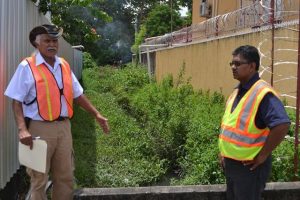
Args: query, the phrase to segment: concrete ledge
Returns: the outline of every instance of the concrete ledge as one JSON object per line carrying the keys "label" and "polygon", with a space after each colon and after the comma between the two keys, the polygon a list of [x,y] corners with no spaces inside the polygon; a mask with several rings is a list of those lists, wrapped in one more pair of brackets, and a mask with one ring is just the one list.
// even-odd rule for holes
{"label": "concrete ledge", "polygon": [[[85,188],[76,190],[74,196],[74,200],[200,200],[226,200],[225,195],[226,185],[197,185],[195,186],[163,186],[141,187],[113,188]],[[277,182],[275,183],[268,183],[263,195],[265,200],[296,200],[300,199],[300,182]]]}

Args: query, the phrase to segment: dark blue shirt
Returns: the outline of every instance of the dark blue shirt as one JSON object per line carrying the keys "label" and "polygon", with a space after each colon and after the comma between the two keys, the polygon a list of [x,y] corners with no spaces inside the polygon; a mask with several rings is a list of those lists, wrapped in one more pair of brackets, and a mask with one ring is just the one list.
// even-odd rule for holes
{"label": "dark blue shirt", "polygon": [[[267,127],[271,129],[272,128],[280,124],[286,123],[290,123],[289,117],[288,116],[282,103],[278,97],[271,93],[267,93],[261,102],[258,109],[255,119],[255,123],[258,128],[262,129]],[[252,86],[254,84],[260,79],[260,78],[257,72],[246,84],[242,85],[241,83],[237,86],[238,92],[238,93],[235,100],[234,101],[233,106],[231,112],[234,110],[241,99]]]}

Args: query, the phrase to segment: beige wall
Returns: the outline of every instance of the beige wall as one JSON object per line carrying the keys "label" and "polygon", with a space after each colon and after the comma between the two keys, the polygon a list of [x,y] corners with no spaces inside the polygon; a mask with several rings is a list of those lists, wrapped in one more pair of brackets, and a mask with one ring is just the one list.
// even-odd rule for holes
{"label": "beige wall", "polygon": [[[230,12],[231,12],[239,8],[239,4],[240,0],[207,0],[207,2],[211,7],[211,17],[215,17],[215,16],[224,14]],[[196,24],[204,21],[208,19],[209,18],[201,17],[200,14],[200,5],[202,1],[203,0],[193,0],[192,22],[194,24]]]}
{"label": "beige wall", "polygon": [[192,18],[192,24],[196,24],[206,20],[208,18],[202,17],[200,15],[200,3],[203,1],[201,0],[193,0]]}
{"label": "beige wall", "polygon": [[[241,2],[238,0],[225,0],[227,1],[221,0],[215,0],[215,3],[214,1],[213,7],[215,7],[215,12],[214,16],[226,14],[224,13],[228,13],[238,9],[238,2]],[[210,0],[212,1],[214,0]]]}
{"label": "beige wall", "polygon": [[[213,17],[234,11],[235,10],[246,7],[253,4],[254,2],[259,0],[206,0],[207,2],[211,7],[211,13],[212,13],[211,17]],[[297,18],[297,15],[294,15],[293,14],[294,12],[298,12],[298,10],[300,2],[299,0],[280,0],[283,4],[283,9],[289,11],[282,13],[282,14],[286,20],[291,20]],[[204,21],[208,19],[209,18],[201,17],[200,14],[200,5],[202,1],[203,0],[193,0],[192,21],[192,25],[197,24]],[[288,15],[293,15],[294,16],[286,16]]]}
{"label": "beige wall", "polygon": [[283,6],[284,10],[290,11],[291,12],[286,12],[282,14],[285,15],[289,15],[293,14],[295,15],[289,16],[285,18],[288,20],[299,19],[296,17],[300,16],[296,14],[294,14],[300,12],[299,11],[300,1],[298,0],[287,1],[289,0],[283,0]]}
{"label": "beige wall", "polygon": [[[215,91],[221,91],[227,96],[230,94],[233,88],[238,82],[232,78],[231,70],[228,63],[232,60],[231,52],[238,46],[248,44],[260,47],[262,55],[270,55],[271,44],[270,40],[271,36],[271,31],[265,31],[263,32],[259,32],[225,38],[196,44],[192,44],[185,46],[157,51],[156,56],[156,69],[155,74],[157,79],[160,80],[168,74],[172,74],[177,77],[181,67],[185,61],[186,69],[186,78],[191,77],[191,82],[194,88]],[[292,76],[296,76],[297,62],[297,51],[279,51],[275,53],[275,63],[281,61],[279,60],[294,62],[294,64],[277,65],[274,69],[274,87],[282,94],[286,94],[295,96],[296,92],[296,79],[282,81],[278,81]],[[276,30],[276,37],[289,37],[289,39],[276,39],[275,49],[290,49],[297,50],[298,42],[294,39],[298,37],[298,32],[286,29]],[[260,71],[261,73],[264,66],[270,66],[270,57],[262,58],[262,65]],[[266,81],[270,82],[270,73],[263,71],[262,76]],[[290,104],[294,104],[295,99],[287,98]],[[295,26],[288,28],[297,29],[299,28]]]}

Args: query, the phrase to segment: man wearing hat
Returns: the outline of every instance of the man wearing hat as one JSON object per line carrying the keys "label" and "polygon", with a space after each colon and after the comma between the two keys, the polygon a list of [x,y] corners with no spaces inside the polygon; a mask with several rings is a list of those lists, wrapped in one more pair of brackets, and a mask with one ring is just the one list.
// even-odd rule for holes
{"label": "man wearing hat", "polygon": [[69,65],[64,59],[57,56],[58,46],[58,39],[63,33],[62,29],[54,25],[46,24],[33,28],[29,35],[29,39],[31,43],[37,50],[35,54],[25,59],[20,63],[5,92],[5,95],[14,100],[12,104],[16,122],[18,127],[19,138],[20,142],[32,148],[33,144],[32,140],[38,136],[47,142],[47,158],[46,173],[41,173],[28,168],[27,171],[31,179],[31,200],[42,200],[47,199],[45,192],[45,188],[48,180],[48,173],[51,172],[51,176],[53,183],[52,200],[69,200],[73,199],[73,153],[70,119],[73,115],[73,101],[93,115],[105,133],[109,132],[108,120],[100,114],[83,93],[83,89],[71,70]]}

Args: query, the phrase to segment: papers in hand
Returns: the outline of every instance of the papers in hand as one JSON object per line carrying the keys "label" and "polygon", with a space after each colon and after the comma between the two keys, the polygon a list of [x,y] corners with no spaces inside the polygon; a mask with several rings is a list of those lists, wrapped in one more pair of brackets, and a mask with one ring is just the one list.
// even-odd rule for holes
{"label": "papers in hand", "polygon": [[37,171],[44,173],[46,172],[46,168],[47,148],[47,144],[44,140],[36,139],[37,140],[33,140],[33,147],[31,150],[30,147],[19,142],[19,160],[20,164]]}

